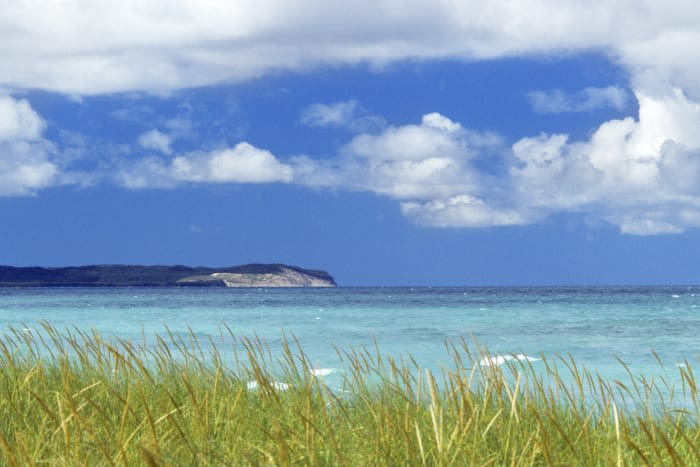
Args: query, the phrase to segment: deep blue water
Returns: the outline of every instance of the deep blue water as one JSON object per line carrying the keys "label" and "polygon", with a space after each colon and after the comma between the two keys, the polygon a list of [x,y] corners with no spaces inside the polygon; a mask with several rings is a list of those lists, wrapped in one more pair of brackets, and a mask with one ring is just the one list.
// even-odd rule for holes
{"label": "deep blue water", "polygon": [[411,355],[424,367],[436,369],[452,364],[443,344],[464,339],[470,344],[475,341],[494,354],[520,354],[551,359],[557,355],[572,356],[578,363],[607,377],[622,378],[626,373],[615,357],[622,358],[637,374],[656,373],[660,368],[651,350],[655,350],[670,372],[687,360],[696,364],[700,351],[700,287],[587,287],[565,288],[535,287],[531,288],[357,288],[311,289],[117,288],[0,289],[0,329],[5,332],[12,328],[33,332],[45,321],[59,329],[97,330],[105,336],[137,340],[166,332],[166,327],[176,335],[191,331],[205,343],[210,336],[224,347],[234,345],[224,328],[224,324],[238,337],[258,336],[269,344],[273,353],[279,350],[283,334],[296,337],[314,365],[320,368],[337,368],[342,365],[334,349],[374,347],[374,340],[382,353],[397,357]]}

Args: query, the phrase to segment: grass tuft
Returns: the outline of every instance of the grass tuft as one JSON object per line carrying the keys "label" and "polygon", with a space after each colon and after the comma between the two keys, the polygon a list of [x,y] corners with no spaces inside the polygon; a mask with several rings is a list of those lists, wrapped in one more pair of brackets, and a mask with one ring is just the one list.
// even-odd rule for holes
{"label": "grass tuft", "polygon": [[104,340],[97,332],[59,331],[45,324],[39,332],[12,331],[0,339],[0,458],[5,465],[248,465],[507,465],[520,466],[541,464],[628,465],[691,465],[700,463],[700,432],[697,382],[689,361],[678,368],[680,387],[675,387],[667,380],[630,376],[630,380],[610,382],[578,366],[570,356],[533,362],[513,356],[500,366],[479,346],[447,344],[445,359],[453,364],[440,375],[421,369],[411,357],[399,360],[381,355],[378,349],[338,349],[344,368],[342,388],[331,388],[312,373],[313,368],[296,339],[287,340],[277,356],[259,339],[240,339],[234,365],[226,365],[225,352],[210,341],[201,346],[194,331],[182,338],[168,331],[149,346],[122,340]]}

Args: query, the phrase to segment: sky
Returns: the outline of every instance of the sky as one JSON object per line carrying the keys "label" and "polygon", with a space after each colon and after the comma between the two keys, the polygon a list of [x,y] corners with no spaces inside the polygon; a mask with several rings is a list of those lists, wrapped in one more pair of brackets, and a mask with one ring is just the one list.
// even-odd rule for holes
{"label": "sky", "polygon": [[700,43],[700,11],[692,0],[614,0],[595,2],[573,0],[473,1],[362,0],[156,1],[0,0],[0,264],[20,266],[61,266],[91,264],[177,264],[213,266],[275,262],[329,271],[341,285],[547,285],[700,284],[700,66],[694,44]]}

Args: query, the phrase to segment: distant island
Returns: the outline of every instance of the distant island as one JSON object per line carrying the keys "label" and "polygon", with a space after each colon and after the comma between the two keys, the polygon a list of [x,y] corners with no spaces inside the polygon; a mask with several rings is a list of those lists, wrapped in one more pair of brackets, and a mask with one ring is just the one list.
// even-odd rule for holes
{"label": "distant island", "polygon": [[53,268],[0,266],[0,287],[204,287],[335,287],[336,283],[331,275],[325,271],[304,269],[294,266],[279,264],[249,264],[237,266],[220,268],[177,266],[107,265],[95,265]]}

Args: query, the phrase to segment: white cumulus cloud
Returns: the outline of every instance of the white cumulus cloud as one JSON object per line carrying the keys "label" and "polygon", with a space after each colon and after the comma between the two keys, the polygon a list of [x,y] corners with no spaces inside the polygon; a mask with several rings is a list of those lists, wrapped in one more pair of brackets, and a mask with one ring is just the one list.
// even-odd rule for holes
{"label": "white cumulus cloud", "polygon": [[340,150],[340,157],[334,162],[318,162],[308,158],[295,159],[296,182],[314,186],[332,186],[355,190],[368,191],[402,200],[429,200],[439,197],[449,197],[468,192],[478,192],[481,188],[472,164],[476,158],[503,150],[501,139],[493,133],[469,130],[439,113],[431,113],[423,116],[420,124],[387,127],[379,133],[364,133],[356,136]]}
{"label": "white cumulus cloud", "polygon": [[53,145],[41,136],[45,126],[44,120],[38,115],[27,101],[0,94],[0,196],[14,196],[31,195],[41,189],[59,183],[60,168],[51,160],[56,151]]}
{"label": "white cumulus cloud", "polygon": [[[543,134],[521,138],[508,148],[492,133],[470,130],[438,113],[425,114],[420,124],[388,127],[379,133],[358,135],[342,148],[336,163],[317,162],[307,157],[294,160],[297,182],[318,186],[328,186],[372,192],[398,200],[403,213],[421,224],[440,227],[478,227],[531,224],[555,213],[574,212],[617,225],[622,233],[641,235],[677,233],[700,225],[700,135],[700,105],[692,101],[678,88],[658,95],[635,94],[640,106],[638,120],[631,117],[603,122],[586,141],[571,141],[567,134]],[[495,175],[484,172],[476,162],[483,157],[497,158],[505,167],[505,174]]]}
{"label": "white cumulus cloud", "polygon": [[570,143],[565,135],[542,135],[536,138],[523,138],[512,147],[520,164],[511,168],[511,184],[517,195],[515,199],[520,205],[539,209],[546,212],[567,211],[591,212],[619,226],[622,232],[634,234],[653,234],[681,232],[687,228],[700,226],[700,190],[697,183],[700,175],[700,137],[696,129],[700,124],[700,106],[688,99],[682,91],[676,89],[664,95],[653,96],[637,93],[640,108],[638,121],[630,118],[605,122],[593,133],[588,141]]}
{"label": "white cumulus cloud", "polygon": [[500,181],[478,169],[476,163],[479,158],[502,158],[507,150],[499,136],[493,133],[468,129],[437,112],[423,115],[420,124],[390,126],[378,133],[365,133],[356,136],[341,149],[341,157],[333,166],[308,159],[296,160],[297,182],[320,186],[332,186],[371,192],[398,200],[403,213],[423,225],[442,227],[477,227],[525,224],[533,222],[536,218],[525,209],[498,205],[504,201],[499,198]]}
{"label": "white cumulus cloud", "polygon": [[414,219],[420,224],[437,227],[469,227],[467,228],[519,225],[529,224],[538,219],[525,210],[502,208],[487,204],[484,200],[467,195],[460,195],[445,199],[438,199],[426,202],[401,202],[402,213]]}
{"label": "white cumulus cloud", "polygon": [[219,149],[207,152],[194,152],[176,156],[169,160],[153,157],[124,163],[116,176],[117,181],[124,186],[132,189],[173,187],[183,183],[256,183],[291,182],[294,170],[288,165],[282,163],[269,151],[257,148],[243,141],[232,148]]}
{"label": "white cumulus cloud", "polygon": [[18,100],[6,95],[0,95],[0,142],[15,141],[25,141],[38,139],[45,128],[45,124],[43,120],[33,109],[27,100],[23,99]]}
{"label": "white cumulus cloud", "polygon": [[50,144],[43,142],[34,142],[21,141],[17,142],[0,142],[0,196],[22,196],[31,195],[42,189],[53,185],[58,182],[60,170],[50,159],[52,148]]}

